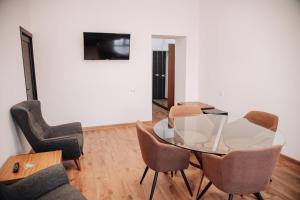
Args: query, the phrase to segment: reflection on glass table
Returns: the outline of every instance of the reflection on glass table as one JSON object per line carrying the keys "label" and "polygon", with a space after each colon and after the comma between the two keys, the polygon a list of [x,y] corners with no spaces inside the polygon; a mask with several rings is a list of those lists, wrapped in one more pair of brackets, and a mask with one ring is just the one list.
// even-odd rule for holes
{"label": "reflection on glass table", "polygon": [[154,127],[154,131],[157,136],[168,143],[194,151],[218,154],[226,154],[232,150],[243,149],[251,149],[269,147],[276,144],[284,145],[285,139],[283,135],[280,131],[274,132],[273,131],[257,125],[244,118],[234,119],[229,116],[224,115],[202,114],[201,115],[182,117],[178,117],[173,120],[171,119],[165,119],[158,122]]}

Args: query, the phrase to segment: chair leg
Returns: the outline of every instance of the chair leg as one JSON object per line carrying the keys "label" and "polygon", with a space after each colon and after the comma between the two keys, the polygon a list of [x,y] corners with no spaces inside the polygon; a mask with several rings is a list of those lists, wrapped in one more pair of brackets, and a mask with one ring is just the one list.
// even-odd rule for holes
{"label": "chair leg", "polygon": [[140,183],[141,185],[146,175],[149,168],[147,165],[144,171],[143,175],[140,181]]}
{"label": "chair leg", "polygon": [[212,184],[211,180],[205,187],[198,197],[197,196],[197,200],[201,199],[201,198],[206,192]]}
{"label": "chair leg", "polygon": [[171,171],[171,177],[173,177],[173,171]]}
{"label": "chair leg", "polygon": [[263,198],[261,194],[260,193],[259,191],[258,193],[254,193],[254,194],[258,200],[263,200]]}
{"label": "chair leg", "polygon": [[233,195],[231,194],[229,194],[228,200],[232,200],[233,199]]}
{"label": "chair leg", "polygon": [[197,196],[199,194],[202,184],[204,177],[204,173],[202,171],[202,174],[199,186],[197,192]]}
{"label": "chair leg", "polygon": [[153,199],[153,195],[155,190],[157,179],[158,175],[158,171],[157,173],[156,171],[154,177],[151,190],[150,197],[149,199],[152,200]]}
{"label": "chair leg", "polygon": [[183,170],[180,170],[180,171],[185,183],[190,195],[193,196],[193,194],[189,183],[185,174]]}
{"label": "chair leg", "polygon": [[78,159],[74,159],[74,161],[76,165],[78,170],[81,171],[81,167],[79,157]]}

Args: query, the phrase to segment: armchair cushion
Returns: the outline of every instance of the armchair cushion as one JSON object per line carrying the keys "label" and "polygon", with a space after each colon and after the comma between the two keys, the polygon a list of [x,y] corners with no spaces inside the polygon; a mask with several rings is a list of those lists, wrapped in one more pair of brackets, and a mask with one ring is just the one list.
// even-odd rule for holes
{"label": "armchair cushion", "polygon": [[78,134],[82,134],[82,127],[80,122],[73,122],[75,123],[62,124],[64,125],[51,126],[50,130],[47,136],[48,138],[64,136],[69,135]]}
{"label": "armchair cushion", "polygon": [[58,137],[52,138],[50,138],[42,140],[37,144],[38,150],[37,152],[51,151],[58,150],[62,150],[62,153],[63,159],[67,160],[77,158],[79,158],[81,154],[82,150],[82,144],[83,140],[82,135],[76,134],[77,135],[65,136]]}

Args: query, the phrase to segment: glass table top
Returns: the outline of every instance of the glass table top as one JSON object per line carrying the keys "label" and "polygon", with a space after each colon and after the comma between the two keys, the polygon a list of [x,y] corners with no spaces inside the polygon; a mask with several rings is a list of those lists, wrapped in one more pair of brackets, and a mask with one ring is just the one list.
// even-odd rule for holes
{"label": "glass table top", "polygon": [[285,137],[280,131],[274,132],[273,131],[260,126],[253,123],[244,118],[234,119],[225,115],[201,114],[197,115],[184,117],[177,117],[173,120],[167,118],[162,120],[155,124],[154,131],[157,136],[168,143],[194,151],[218,154],[226,154],[232,150],[251,149],[269,147],[276,144],[285,145]]}

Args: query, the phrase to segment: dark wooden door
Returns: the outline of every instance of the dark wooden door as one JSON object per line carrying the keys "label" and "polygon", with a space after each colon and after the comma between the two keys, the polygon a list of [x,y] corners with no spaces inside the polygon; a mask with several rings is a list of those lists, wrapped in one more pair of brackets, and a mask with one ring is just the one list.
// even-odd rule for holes
{"label": "dark wooden door", "polygon": [[168,109],[170,109],[174,104],[174,97],[175,79],[175,44],[169,44],[168,47]]}
{"label": "dark wooden door", "polygon": [[153,51],[153,99],[165,99],[165,88],[166,70],[166,52],[164,51]]}
{"label": "dark wooden door", "polygon": [[30,100],[36,100],[38,99],[37,94],[36,84],[35,73],[34,62],[33,51],[32,38],[32,34],[24,29],[25,28],[20,27],[21,40],[22,54],[25,79],[26,91],[27,99]]}

